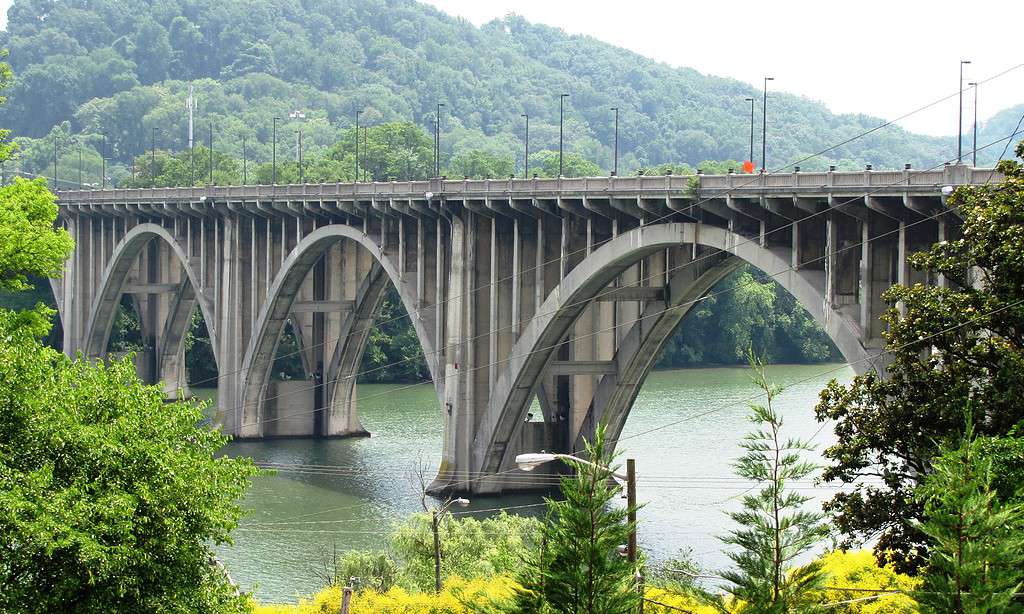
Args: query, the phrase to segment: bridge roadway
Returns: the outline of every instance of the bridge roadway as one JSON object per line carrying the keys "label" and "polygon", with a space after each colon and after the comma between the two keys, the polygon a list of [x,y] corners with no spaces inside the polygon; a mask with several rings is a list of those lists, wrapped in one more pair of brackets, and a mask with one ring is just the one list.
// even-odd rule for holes
{"label": "bridge roadway", "polygon": [[[616,439],[644,380],[677,325],[695,303],[744,262],[771,275],[807,309],[858,371],[881,366],[883,291],[893,283],[946,283],[908,268],[905,255],[953,235],[959,218],[944,208],[944,187],[998,180],[989,170],[956,165],[936,171],[805,172],[788,174],[484,180],[60,191],[59,219],[78,246],[54,285],[68,354],[105,358],[114,317],[124,296],[139,313],[145,348],[135,358],[139,374],[171,395],[188,394],[183,346],[195,309],[205,319],[218,369],[218,420],[225,431],[239,438],[364,435],[357,413],[357,380],[376,309],[393,284],[416,330],[438,398],[443,431],[442,463],[434,488],[481,494],[523,488],[507,476],[516,453],[539,450],[575,451],[602,420]],[[297,337],[307,379],[284,381],[271,372],[278,346],[288,325]]]}

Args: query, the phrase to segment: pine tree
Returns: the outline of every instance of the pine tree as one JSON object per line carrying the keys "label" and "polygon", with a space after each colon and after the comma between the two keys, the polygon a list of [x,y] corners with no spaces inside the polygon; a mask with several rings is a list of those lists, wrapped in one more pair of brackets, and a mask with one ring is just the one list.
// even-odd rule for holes
{"label": "pine tree", "polygon": [[633,526],[627,521],[628,509],[612,507],[612,501],[623,490],[612,478],[615,471],[613,454],[608,451],[605,441],[605,427],[597,428],[593,442],[586,445],[586,456],[590,463],[566,461],[576,472],[561,480],[562,501],[547,500],[548,513],[541,530],[542,546],[532,560],[526,561],[518,580],[521,586],[512,609],[522,612],[551,612],[581,614],[632,614],[638,611],[640,600],[635,581],[641,562],[632,563],[619,554],[619,547],[627,542]]}
{"label": "pine tree", "polygon": [[923,612],[940,614],[992,614],[1024,611],[1024,606],[1014,600],[1014,594],[1020,591],[1024,582],[1024,507],[1018,504],[1001,503],[993,486],[992,461],[982,453],[984,440],[975,438],[969,420],[966,435],[956,448],[947,447],[933,463],[932,471],[918,492],[925,511],[925,521],[917,526],[930,539],[931,549],[923,584],[917,596]]}
{"label": "pine tree", "polygon": [[[816,465],[801,459],[800,454],[814,449],[802,440],[781,440],[782,418],[772,405],[783,389],[767,380],[762,362],[751,354],[750,361],[754,374],[754,382],[766,395],[766,405],[751,404],[751,420],[759,427],[746,436],[742,445],[747,453],[735,463],[736,475],[764,485],[760,491],[743,497],[742,511],[728,514],[742,527],[721,538],[724,543],[740,548],[727,554],[736,564],[736,569],[722,572],[721,576],[732,584],[722,587],[737,601],[730,610],[763,614],[790,614],[811,607],[812,593],[821,587],[825,576],[818,561],[798,567],[794,561],[808,551],[824,536],[823,514],[801,509],[812,498],[786,489],[787,482],[804,479],[817,469]],[[717,603],[722,611],[726,611],[723,603]]]}

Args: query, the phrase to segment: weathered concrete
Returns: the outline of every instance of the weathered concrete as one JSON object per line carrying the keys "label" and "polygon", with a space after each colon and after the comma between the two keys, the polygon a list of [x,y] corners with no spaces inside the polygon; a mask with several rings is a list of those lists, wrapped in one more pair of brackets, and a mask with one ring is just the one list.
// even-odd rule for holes
{"label": "weathered concrete", "polygon": [[[701,176],[696,189],[685,176],[183,188],[60,192],[60,221],[78,242],[63,279],[53,281],[68,352],[103,358],[121,295],[130,295],[139,312],[146,346],[136,359],[141,377],[163,383],[168,396],[186,392],[183,342],[193,312],[198,308],[206,321],[218,367],[219,413],[222,428],[240,438],[364,435],[358,419],[356,380],[375,311],[390,283],[394,285],[418,335],[437,394],[444,429],[442,463],[435,488],[487,493],[521,487],[504,476],[517,453],[538,449],[573,451],[605,420],[616,437],[646,376],[681,319],[714,285],[745,261],[773,276],[820,323],[857,371],[881,367],[883,290],[895,282],[946,283],[908,270],[906,254],[956,232],[956,213],[943,213],[942,186],[988,181],[990,171],[957,166],[924,171]],[[305,379],[281,382],[270,371],[287,323],[297,334]]]}

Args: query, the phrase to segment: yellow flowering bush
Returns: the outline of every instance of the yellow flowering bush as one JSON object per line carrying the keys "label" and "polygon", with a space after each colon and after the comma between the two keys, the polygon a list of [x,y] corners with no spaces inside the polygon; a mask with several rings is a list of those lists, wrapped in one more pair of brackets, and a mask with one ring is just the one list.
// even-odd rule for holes
{"label": "yellow flowering bush", "polygon": [[918,605],[911,596],[905,593],[917,589],[920,583],[919,579],[895,571],[891,565],[879,566],[873,552],[869,550],[845,551],[837,550],[826,554],[820,559],[828,576],[826,586],[853,590],[823,590],[820,603],[827,604],[862,599],[878,594],[870,591],[877,589],[903,591],[902,593],[888,594],[876,599],[857,601],[829,608],[829,612],[837,614],[917,614]]}
{"label": "yellow flowering bush", "polygon": [[[465,580],[455,577],[447,581],[441,593],[423,592],[410,593],[403,589],[396,587],[382,593],[371,590],[364,590],[354,594],[350,606],[350,614],[471,614],[464,603],[496,603],[504,601],[511,596],[515,586],[513,581],[503,576]],[[337,614],[341,608],[342,590],[338,587],[328,587],[309,599],[302,600],[296,605],[253,605],[253,614]]]}

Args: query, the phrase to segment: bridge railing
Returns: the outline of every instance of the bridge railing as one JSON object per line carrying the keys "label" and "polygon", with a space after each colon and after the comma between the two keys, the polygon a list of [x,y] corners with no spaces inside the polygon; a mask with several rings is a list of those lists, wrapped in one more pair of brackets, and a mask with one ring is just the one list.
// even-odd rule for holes
{"label": "bridge railing", "polygon": [[[356,199],[421,197],[427,193],[471,196],[493,194],[533,194],[540,195],[617,193],[625,197],[647,193],[685,193],[693,176],[667,175],[654,176],[506,179],[387,182],[185,187],[167,188],[118,188],[106,190],[61,190],[57,192],[59,199],[66,202],[140,202],[267,199],[346,198]],[[1002,175],[990,169],[968,167],[964,165],[949,165],[936,170],[817,172],[709,175],[699,175],[700,190],[723,190],[752,191],[797,188],[811,189],[913,186],[917,188],[983,183],[1002,180]]]}

